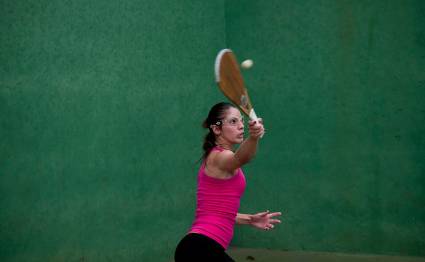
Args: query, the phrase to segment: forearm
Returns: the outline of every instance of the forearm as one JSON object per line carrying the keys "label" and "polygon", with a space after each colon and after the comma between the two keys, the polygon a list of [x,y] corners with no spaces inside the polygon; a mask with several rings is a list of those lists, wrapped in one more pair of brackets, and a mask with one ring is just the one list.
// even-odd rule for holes
{"label": "forearm", "polygon": [[236,224],[241,225],[247,225],[251,224],[251,215],[247,214],[237,213],[236,220]]}
{"label": "forearm", "polygon": [[258,138],[254,138],[250,136],[240,145],[238,149],[235,153],[235,157],[241,165],[248,163],[251,159],[253,159],[256,153],[258,144]]}

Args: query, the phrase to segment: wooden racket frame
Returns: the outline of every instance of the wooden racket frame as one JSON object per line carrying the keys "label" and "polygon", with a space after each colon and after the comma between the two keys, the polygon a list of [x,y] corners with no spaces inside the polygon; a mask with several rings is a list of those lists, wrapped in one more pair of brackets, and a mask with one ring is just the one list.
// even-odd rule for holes
{"label": "wooden racket frame", "polygon": [[215,75],[216,81],[219,87],[223,94],[245,114],[252,120],[258,120],[254,110],[245,85],[240,71],[239,64],[232,50],[228,49],[222,49],[218,54],[216,58],[215,65]]}

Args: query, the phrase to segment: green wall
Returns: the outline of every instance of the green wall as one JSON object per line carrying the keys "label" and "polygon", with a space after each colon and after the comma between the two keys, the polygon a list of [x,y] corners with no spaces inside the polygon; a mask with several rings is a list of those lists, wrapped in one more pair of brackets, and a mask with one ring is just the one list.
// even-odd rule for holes
{"label": "green wall", "polygon": [[210,106],[223,99],[213,80],[213,61],[219,49],[230,46],[241,59],[252,58],[256,65],[244,73],[257,111],[265,120],[267,131],[255,161],[244,169],[249,183],[240,211],[253,212],[269,209],[284,211],[284,222],[276,230],[267,233],[248,228],[238,228],[232,245],[285,250],[309,250],[425,256],[425,183],[424,179],[425,79],[425,4],[420,1],[307,1],[198,1],[47,1],[1,1],[0,17],[0,261],[170,261],[176,244],[192,222],[195,204],[196,176],[203,132],[200,125]]}
{"label": "green wall", "polygon": [[260,209],[269,208],[284,211],[284,222],[275,232],[261,233],[251,230],[238,230],[233,243],[239,246],[291,250],[306,250],[425,256],[425,26],[425,1],[420,1],[254,1],[226,1],[226,38],[228,46],[236,52],[240,59],[253,58],[255,66],[244,73],[257,113],[264,118],[267,131],[256,161],[247,169],[248,185],[242,209],[252,212]]}
{"label": "green wall", "polygon": [[1,43],[0,50],[0,206],[0,261],[166,261],[171,258],[176,244],[193,217],[196,161],[201,152],[200,145],[202,133],[200,123],[210,105],[222,98],[213,80],[212,67],[217,51],[224,46],[224,1],[177,1],[2,1],[0,12]]}

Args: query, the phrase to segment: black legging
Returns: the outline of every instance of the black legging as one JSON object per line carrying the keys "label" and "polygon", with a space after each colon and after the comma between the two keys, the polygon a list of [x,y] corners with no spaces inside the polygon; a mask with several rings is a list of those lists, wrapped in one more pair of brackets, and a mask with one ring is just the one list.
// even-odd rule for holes
{"label": "black legging", "polygon": [[190,262],[194,261],[205,262],[235,262],[230,256],[225,253],[225,249],[219,244],[215,241],[208,237],[200,234],[190,233],[185,236],[180,242],[177,246],[175,253],[175,262]]}

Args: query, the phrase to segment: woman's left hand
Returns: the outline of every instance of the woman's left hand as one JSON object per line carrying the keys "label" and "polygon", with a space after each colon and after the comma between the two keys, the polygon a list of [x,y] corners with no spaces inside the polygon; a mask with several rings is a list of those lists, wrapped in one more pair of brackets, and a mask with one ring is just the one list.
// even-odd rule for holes
{"label": "woman's left hand", "polygon": [[256,119],[258,120],[250,120],[248,124],[249,132],[250,136],[253,138],[258,139],[264,135],[265,131],[263,123],[263,120],[260,118]]}
{"label": "woman's left hand", "polygon": [[250,216],[250,224],[254,227],[264,230],[269,230],[273,228],[274,228],[274,224],[280,223],[282,222],[278,219],[273,218],[279,216],[280,216],[282,212],[275,212],[271,213],[267,210],[268,211],[258,213]]}

